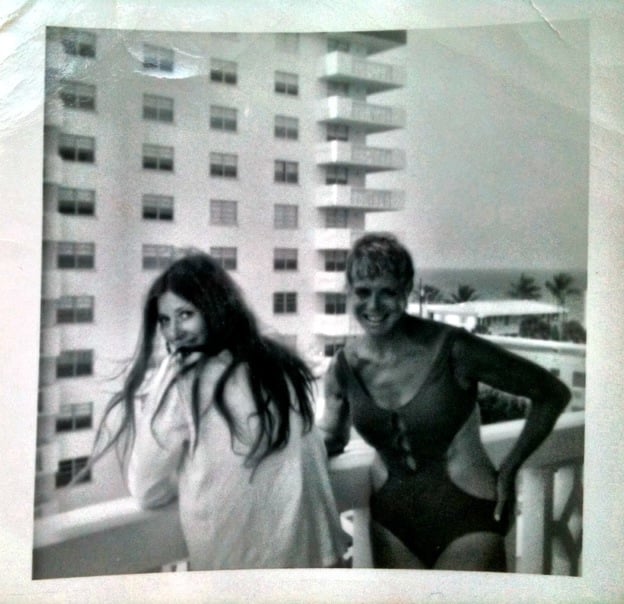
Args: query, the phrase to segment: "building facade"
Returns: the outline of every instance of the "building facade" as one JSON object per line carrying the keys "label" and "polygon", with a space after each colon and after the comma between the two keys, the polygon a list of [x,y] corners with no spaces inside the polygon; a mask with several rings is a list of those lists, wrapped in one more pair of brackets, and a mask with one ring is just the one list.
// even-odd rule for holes
{"label": "building facade", "polygon": [[35,514],[44,515],[119,496],[125,492],[116,457],[108,454],[78,485],[66,486],[89,459],[96,427],[136,347],[144,292],[158,273],[187,248],[200,248],[219,260],[241,287],[265,330],[296,348],[312,363],[321,363],[357,328],[347,314],[343,275],[347,250],[365,228],[367,212],[400,210],[404,204],[404,190],[367,188],[367,174],[394,170],[400,175],[406,161],[403,149],[367,145],[367,135],[405,127],[405,108],[375,102],[374,94],[404,86],[405,67],[383,61],[383,52],[406,44],[404,31],[316,34],[203,34],[51,28],[47,29],[44,173],[44,212],[40,373]]}

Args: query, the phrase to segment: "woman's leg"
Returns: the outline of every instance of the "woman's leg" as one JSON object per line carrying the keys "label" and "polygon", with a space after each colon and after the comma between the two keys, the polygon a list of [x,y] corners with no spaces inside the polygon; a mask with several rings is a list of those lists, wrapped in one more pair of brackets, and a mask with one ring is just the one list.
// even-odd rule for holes
{"label": "woman's leg", "polygon": [[507,568],[504,538],[496,533],[484,532],[464,534],[449,544],[439,557],[435,565],[435,569],[444,570],[458,570],[492,572],[505,572]]}
{"label": "woman's leg", "polygon": [[399,569],[423,569],[425,567],[415,555],[391,532],[373,519],[370,520],[370,527],[371,545],[374,568]]}

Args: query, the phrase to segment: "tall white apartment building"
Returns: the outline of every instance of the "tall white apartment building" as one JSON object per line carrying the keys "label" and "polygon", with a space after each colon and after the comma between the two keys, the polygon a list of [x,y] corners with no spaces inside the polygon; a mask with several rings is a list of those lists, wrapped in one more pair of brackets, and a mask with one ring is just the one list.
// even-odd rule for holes
{"label": "tall white apartment building", "polygon": [[368,173],[404,169],[404,150],[367,145],[367,135],[405,127],[405,109],[374,101],[374,94],[404,86],[406,70],[375,55],[406,45],[405,31],[316,34],[202,34],[49,28],[47,38],[44,173],[44,210],[40,385],[38,408],[36,514],[44,515],[125,494],[116,457],[108,454],[79,485],[65,486],[88,460],[98,422],[110,397],[120,386],[120,374],[133,355],[138,335],[143,297],[151,281],[184,247],[197,247],[217,257],[240,285],[264,328],[295,347],[310,360],[330,356],[355,328],[346,311],[343,275],[347,250],[364,229],[366,212],[400,210],[405,202],[403,190],[367,188]]}

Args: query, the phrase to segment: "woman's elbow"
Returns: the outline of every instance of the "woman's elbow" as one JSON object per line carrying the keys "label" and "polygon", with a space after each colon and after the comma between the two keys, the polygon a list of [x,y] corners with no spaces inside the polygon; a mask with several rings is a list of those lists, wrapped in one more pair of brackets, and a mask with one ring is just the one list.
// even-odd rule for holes
{"label": "woman's elbow", "polygon": [[560,412],[566,408],[572,397],[572,393],[570,389],[567,385],[560,381],[559,382],[558,392],[556,398],[558,404],[560,408]]}

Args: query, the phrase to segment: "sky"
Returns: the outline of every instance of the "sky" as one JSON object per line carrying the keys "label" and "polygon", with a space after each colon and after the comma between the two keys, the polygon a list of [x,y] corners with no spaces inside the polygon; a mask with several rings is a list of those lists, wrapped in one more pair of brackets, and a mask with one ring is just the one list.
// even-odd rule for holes
{"label": "sky", "polygon": [[368,177],[367,186],[405,188],[406,208],[403,212],[368,215],[367,227],[396,231],[410,248],[419,267],[436,268],[585,269],[587,261],[588,180],[589,166],[589,54],[587,24],[579,21],[557,22],[552,28],[546,23],[409,31],[406,47],[380,55],[378,59],[404,63],[407,68],[407,83],[404,89],[369,97],[370,102],[396,103],[407,108],[406,130],[369,137],[369,145],[395,145],[406,150],[407,170]]}

